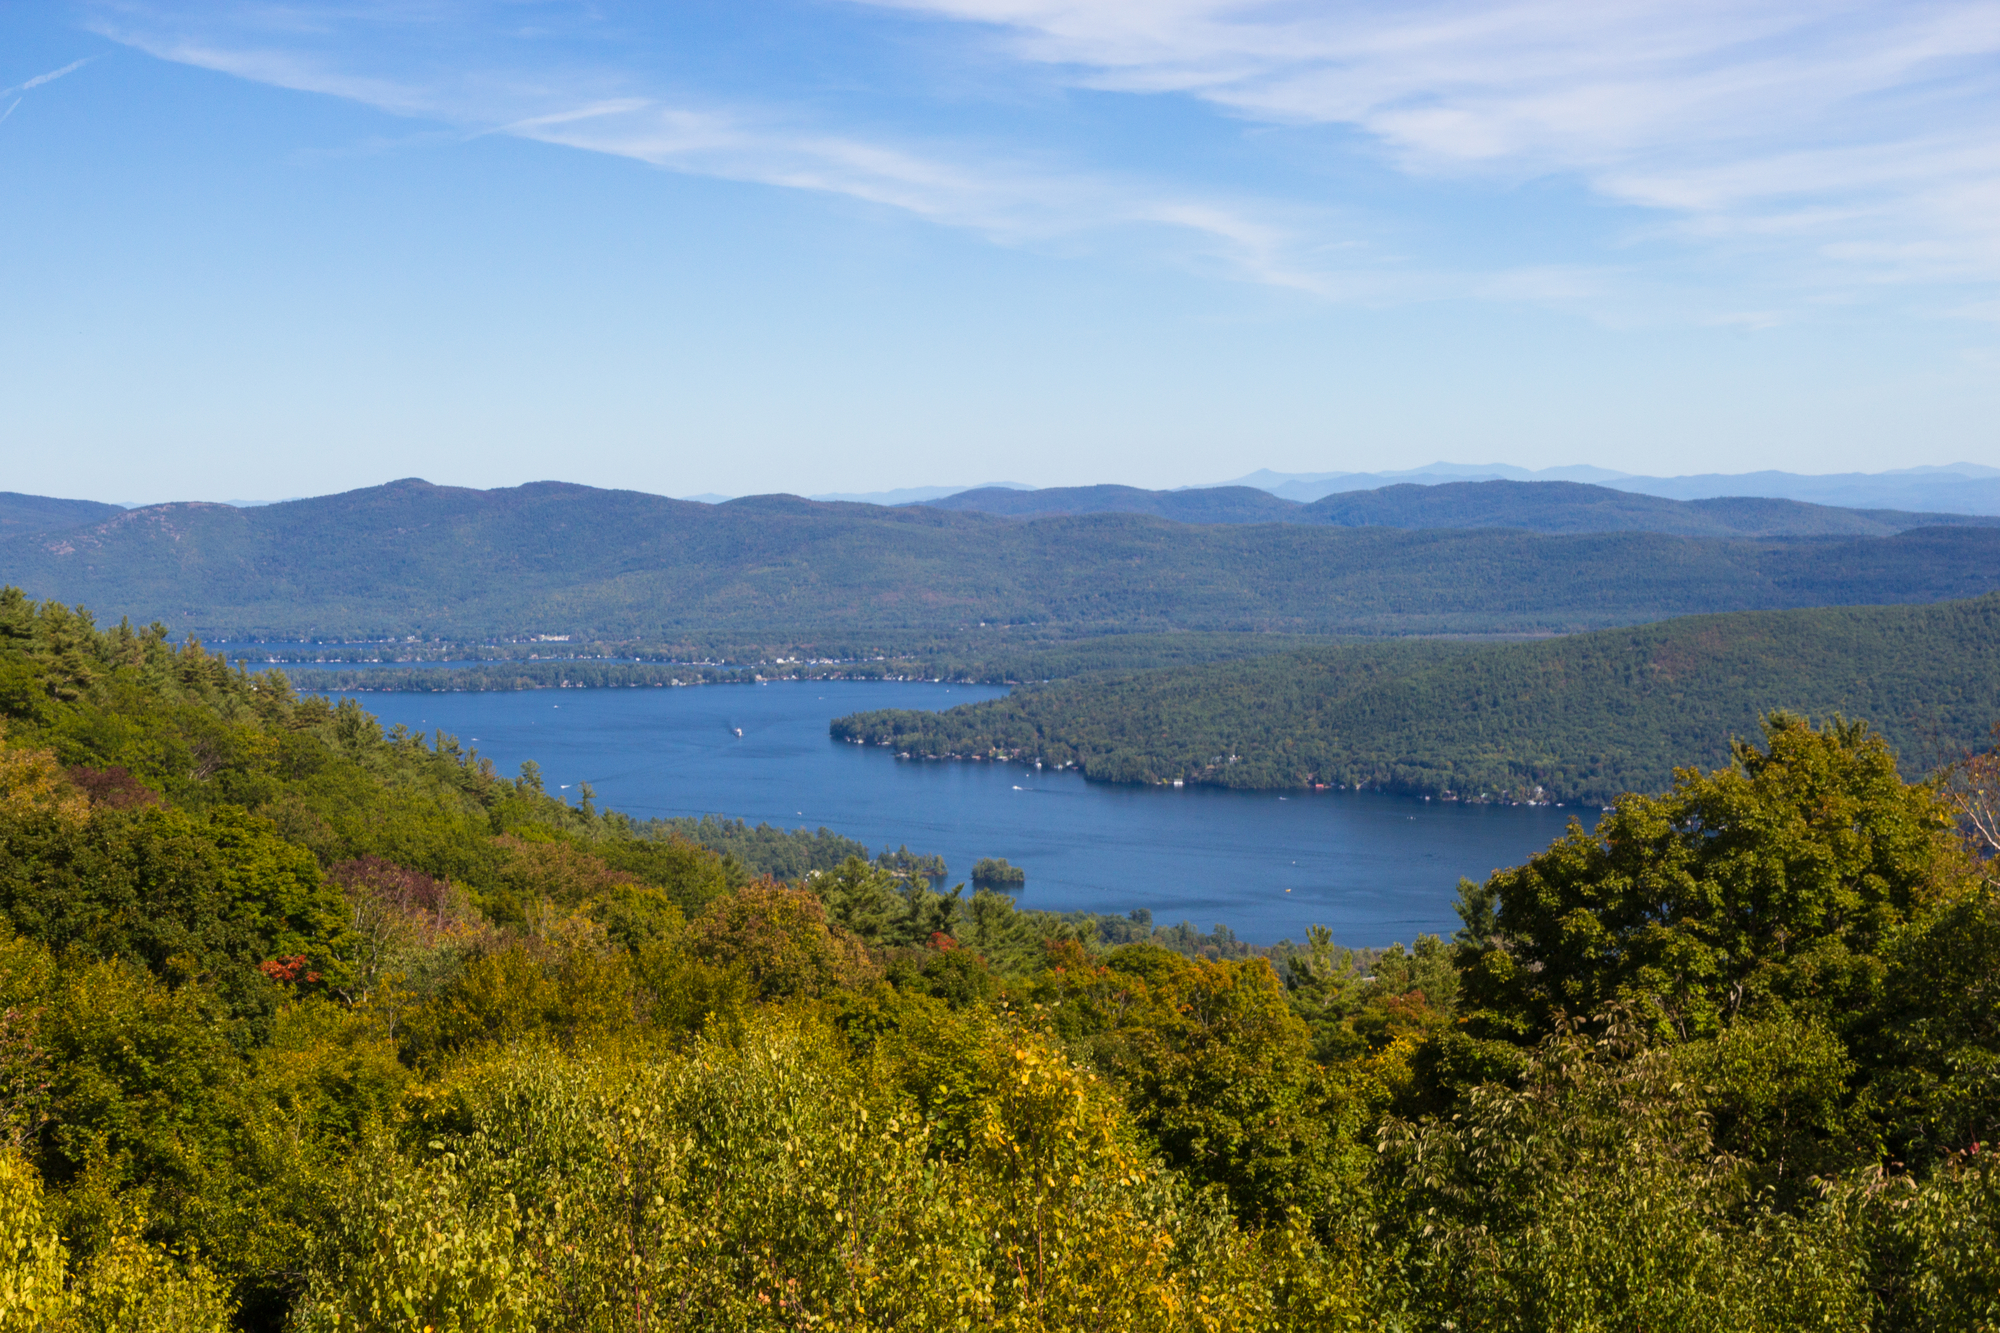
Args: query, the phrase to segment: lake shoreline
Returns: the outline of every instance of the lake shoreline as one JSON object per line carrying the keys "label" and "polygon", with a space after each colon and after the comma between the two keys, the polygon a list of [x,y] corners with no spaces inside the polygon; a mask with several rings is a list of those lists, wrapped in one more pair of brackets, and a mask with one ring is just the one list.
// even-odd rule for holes
{"label": "lake shoreline", "polygon": [[1376,946],[1454,931],[1457,880],[1519,863],[1559,836],[1572,811],[1435,803],[1373,791],[1262,792],[1106,784],[1014,763],[895,763],[874,747],[853,747],[831,739],[829,721],[859,705],[885,701],[930,710],[1004,695],[1003,687],[922,682],[766,681],[762,690],[597,690],[489,692],[374,692],[359,701],[386,724],[458,736],[504,770],[533,759],[552,792],[571,794],[588,781],[600,805],[641,819],[714,814],[782,827],[825,827],[874,848],[904,846],[945,857],[955,883],[981,857],[1002,857],[1027,871],[1023,909],[1121,914],[1143,907],[1159,922],[1226,923],[1246,942],[1266,946],[1326,924],[1345,945]]}

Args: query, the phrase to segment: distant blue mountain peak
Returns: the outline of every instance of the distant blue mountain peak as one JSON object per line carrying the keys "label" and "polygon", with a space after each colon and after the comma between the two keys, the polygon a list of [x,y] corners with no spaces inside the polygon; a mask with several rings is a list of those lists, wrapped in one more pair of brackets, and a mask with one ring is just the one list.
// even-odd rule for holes
{"label": "distant blue mountain peak", "polygon": [[1734,497],[1788,499],[1842,507],[1988,515],[2000,514],[2000,468],[1964,462],[1911,467],[1875,473],[1801,474],[1772,470],[1740,474],[1706,474],[1669,477],[1636,476],[1583,464],[1532,470],[1506,464],[1463,464],[1439,462],[1421,468],[1379,472],[1279,473],[1266,468],[1222,484],[1250,486],[1298,503],[1310,503],[1332,494],[1381,489],[1385,486],[1491,480],[1584,482],[1637,493],[1682,500]]}
{"label": "distant blue mountain peak", "polygon": [[862,503],[892,506],[927,502],[974,490],[999,489],[1029,491],[1037,488],[1022,483],[998,481],[971,486],[939,486],[903,488],[867,493],[831,493],[815,494],[807,497],[816,501]]}

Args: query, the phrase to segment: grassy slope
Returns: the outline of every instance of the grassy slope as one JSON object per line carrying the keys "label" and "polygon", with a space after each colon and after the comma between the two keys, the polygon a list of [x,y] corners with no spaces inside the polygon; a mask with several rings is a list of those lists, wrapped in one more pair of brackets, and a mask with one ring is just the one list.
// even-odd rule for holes
{"label": "grassy slope", "polygon": [[1931,743],[1976,743],[2000,715],[2000,593],[1972,600],[1922,607],[1855,607],[1694,617],[1543,642],[1492,646],[1415,642],[1316,648],[1240,662],[1063,682],[939,714],[896,712],[861,714],[835,722],[835,735],[919,754],[1005,753],[1080,764],[1088,775],[1115,781],[1183,780],[1241,787],[1288,787],[1313,782],[1378,785],[1414,792],[1515,797],[1541,786],[1552,799],[1604,800],[1621,791],[1660,789],[1676,765],[1725,763],[1729,734],[1753,735],[1759,714],[1776,709],[1868,717],[1906,756],[1920,760]]}
{"label": "grassy slope", "polygon": [[337,496],[244,510],[217,505],[172,505],[130,512],[93,527],[0,542],[0,577],[31,592],[203,635],[472,637],[543,632],[656,639],[938,634],[987,621],[1074,634],[1182,629],[1330,634],[1565,631],[1710,611],[1977,596],[2000,585],[2000,530],[1934,527],[1884,539],[1715,541],[1637,533],[1543,536],[1509,530],[1407,531],[1275,524],[1201,527],[1118,513],[1025,522],[931,509],[821,504],[775,495],[711,506],[554,483],[483,492],[403,482]]}

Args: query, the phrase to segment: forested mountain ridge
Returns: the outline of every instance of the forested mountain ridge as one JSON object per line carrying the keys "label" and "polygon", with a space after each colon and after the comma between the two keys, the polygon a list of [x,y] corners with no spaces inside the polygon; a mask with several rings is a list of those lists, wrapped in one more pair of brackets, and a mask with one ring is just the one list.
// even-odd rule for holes
{"label": "forested mountain ridge", "polygon": [[1144,513],[1191,523],[1248,523],[1281,522],[1422,529],[1506,527],[1546,533],[1643,532],[1710,537],[1831,536],[1885,536],[1924,526],[2000,526],[2000,517],[1842,508],[1787,499],[1744,497],[1680,500],[1578,482],[1489,480],[1394,484],[1365,490],[1343,491],[1303,504],[1249,486],[1229,486],[1157,492],[1112,485],[1034,489],[981,488],[922,503],[927,507],[1027,518],[1109,512]]}
{"label": "forested mountain ridge", "polygon": [[1590,465],[1527,469],[1505,464],[1457,464],[1440,461],[1426,466],[1380,473],[1278,473],[1265,468],[1221,484],[1254,486],[1286,499],[1306,504],[1336,493],[1375,490],[1397,485],[1499,480],[1584,482],[1628,492],[1682,500],[1728,497],[1775,497],[1803,501],[1814,505],[1920,513],[2000,516],[2000,469],[1962,462],[1938,466],[1918,466],[1873,473],[1803,474],[1779,471],[1671,476],[1637,476]]}
{"label": "forested mountain ridge", "polygon": [[[1060,920],[925,887],[922,857],[851,858],[780,885],[688,843],[546,795],[531,765],[508,781],[445,735],[426,740],[124,624],[106,633],[72,610],[3,591],[0,618],[0,1321],[49,1333],[369,1330],[784,1333],[804,1327],[1180,1333],[1409,1329],[1958,1333],[2000,1321],[1999,1057],[2000,908],[1985,841],[1961,817],[2000,800],[2000,754],[1970,759],[1938,786],[1908,784],[1868,729],[1773,717],[1716,772],[1691,771],[1462,894],[1463,932],[1359,960],[1317,929],[1275,969],[1218,934],[1178,954],[1143,920]],[[706,830],[747,850],[763,829]]]}
{"label": "forested mountain ridge", "polygon": [[1287,524],[1187,525],[1144,515],[1102,514],[1020,521],[927,508],[818,503],[788,496],[754,497],[714,506],[558,483],[480,492],[411,480],[330,497],[242,509],[219,505],[162,505],[121,514],[105,523],[0,541],[0,577],[47,596],[210,638],[473,638],[544,633],[631,640],[811,641],[815,636],[933,637],[987,624],[1031,627],[1053,636],[1164,630],[1268,630],[1313,634],[1560,632],[1707,611],[1950,599],[2000,587],[2000,529],[1928,527],[1886,538],[1717,540],[1636,533],[1545,535],[1494,529],[1408,531]]}
{"label": "forested mountain ridge", "polygon": [[1319,646],[1240,661],[1061,681],[938,713],[885,710],[836,719],[832,735],[918,757],[979,755],[1075,765],[1089,777],[1116,782],[1183,782],[1242,788],[1361,785],[1457,799],[1607,801],[1620,792],[1663,788],[1677,765],[1724,763],[1730,737],[1752,734],[1762,715],[1777,710],[1870,717],[1906,756],[1976,745],[2000,714],[2000,593],[1927,606],[1828,608],[1691,617],[1540,642],[1497,645],[1414,642]]}
{"label": "forested mountain ridge", "polygon": [[1884,536],[1926,526],[2000,526],[1999,517],[1838,508],[1787,499],[1740,497],[1676,500],[1576,482],[1497,480],[1426,485],[1404,484],[1367,491],[1338,493],[1302,506],[1298,520],[1353,526],[1377,525],[1411,529],[1436,528],[1513,527],[1547,533],[1643,531],[1685,536],[1742,537],[1793,536]]}
{"label": "forested mountain ridge", "polygon": [[94,501],[61,499],[10,492],[0,492],[0,538],[35,533],[56,531],[108,520],[123,512],[119,506]]}

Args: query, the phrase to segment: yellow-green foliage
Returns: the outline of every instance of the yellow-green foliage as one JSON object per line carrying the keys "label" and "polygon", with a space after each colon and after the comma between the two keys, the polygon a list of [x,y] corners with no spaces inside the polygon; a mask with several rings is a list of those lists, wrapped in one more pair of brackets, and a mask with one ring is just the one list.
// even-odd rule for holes
{"label": "yellow-green foliage", "polygon": [[751,885],[719,899],[688,928],[687,949],[702,960],[725,967],[741,967],[765,998],[815,995],[869,978],[876,970],[859,943],[844,931],[828,926],[823,902],[812,892],[767,884]]}
{"label": "yellow-green foliage", "polygon": [[1184,1229],[1186,1205],[1121,1117],[1115,1093],[1038,1036],[978,1016],[958,1036],[976,1090],[956,1109],[956,1126],[925,1115],[886,1046],[869,1065],[846,1058],[834,1033],[813,1020],[762,1014],[736,1046],[699,1042],[683,1054],[648,1059],[525,1048],[460,1070],[428,1097],[402,1151],[382,1142],[356,1175],[340,1214],[336,1252],[306,1297],[302,1327],[829,1328],[1236,1328],[1271,1304],[1250,1242],[1230,1229]]}
{"label": "yellow-green foliage", "polygon": [[0,1151],[0,1329],[7,1333],[26,1333],[57,1321],[68,1313],[69,1300],[65,1279],[67,1252],[45,1217],[42,1184],[39,1174],[17,1152]]}
{"label": "yellow-green foliage", "polygon": [[[74,827],[84,822],[89,814],[89,801],[65,782],[62,768],[52,751],[46,749],[0,748],[0,820],[9,824],[45,820]],[[0,720],[0,743],[5,743],[6,731],[4,720]]]}
{"label": "yellow-green foliage", "polygon": [[1884,1216],[1881,1223],[1890,1243],[1878,1249],[1890,1259],[1878,1276],[1899,1297],[1894,1306],[1913,1333],[1944,1333],[1949,1330],[1989,1333],[2000,1328],[2000,1176],[1989,1144],[1984,1150],[1955,1157],[1921,1182],[1899,1177],[1884,1191],[1881,1176],[1848,1185],[1849,1194],[1874,1193]]}
{"label": "yellow-green foliage", "polygon": [[135,1220],[121,1219],[106,1245],[87,1262],[74,1265],[48,1214],[39,1175],[16,1152],[0,1150],[0,1333],[217,1333],[230,1327],[233,1311],[220,1281],[202,1265],[178,1262],[143,1240]]}
{"label": "yellow-green foliage", "polygon": [[1323,1220],[1346,1210],[1373,1153],[1360,1140],[1373,1102],[1385,1092],[1358,1061],[1335,1072],[1314,1062],[1312,1029],[1291,1010],[1286,990],[1262,958],[1233,962],[1190,959],[1147,944],[1093,958],[1072,942],[1052,949],[1049,967],[1032,990],[1056,1030],[1122,1089],[1130,1112],[1172,1163],[1196,1181],[1221,1187],[1240,1214],[1261,1221],[1278,1221],[1296,1210]]}
{"label": "yellow-green foliage", "polygon": [[1993,1329],[2000,1314],[2000,1195],[1990,1163],[2000,1128],[2000,908],[1929,789],[1902,783],[1887,752],[1861,729],[1773,718],[1765,747],[1646,799],[1468,894],[1455,950],[1432,938],[1376,955],[1372,980],[1322,930],[1278,972],[1219,928],[1198,960],[1159,946],[1177,934],[1023,913],[1003,894],[941,894],[856,858],[790,885],[754,881],[716,854],[547,795],[532,767],[510,783],[448,736],[415,737],[164,640],[0,595],[0,1329],[486,1330],[491,1329],[1519,1330]]}
{"label": "yellow-green foliage", "polygon": [[1647,1045],[1628,1019],[1614,1016],[1601,1037],[1567,1027],[1550,1037],[1529,1061],[1518,1089],[1489,1085],[1474,1090],[1451,1119],[1388,1124],[1383,1137],[1389,1165],[1400,1173],[1404,1204],[1397,1212],[1410,1240],[1410,1274],[1436,1319],[1464,1310],[1467,1329],[1738,1330],[1844,1330],[1865,1326],[1871,1312],[1848,1219],[1831,1209],[1799,1217],[1776,1212],[1751,1194],[1739,1162],[1715,1150],[1708,1116],[1691,1088],[1677,1080],[1671,1051]]}

